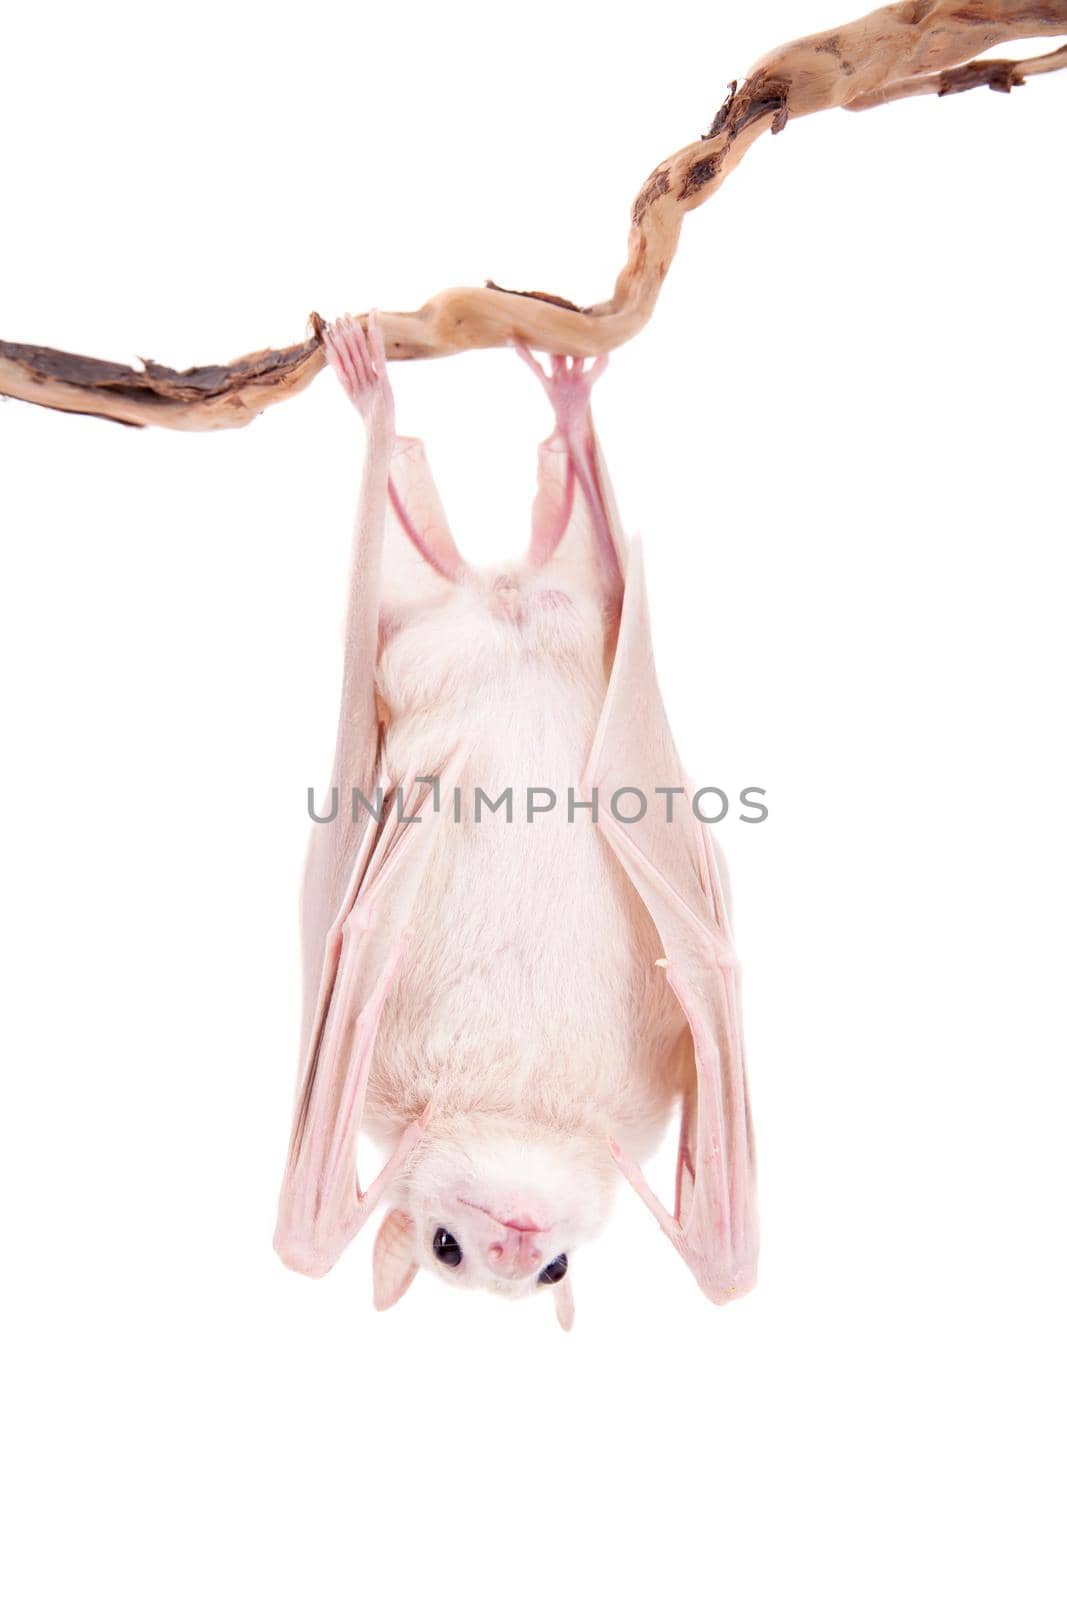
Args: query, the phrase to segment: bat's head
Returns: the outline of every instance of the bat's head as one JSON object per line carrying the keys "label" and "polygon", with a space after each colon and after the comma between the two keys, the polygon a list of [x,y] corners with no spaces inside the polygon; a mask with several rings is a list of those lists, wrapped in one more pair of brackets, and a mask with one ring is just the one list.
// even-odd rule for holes
{"label": "bat's head", "polygon": [[430,1128],[414,1152],[397,1196],[398,1206],[387,1215],[375,1246],[375,1303],[381,1310],[396,1303],[421,1267],[462,1288],[482,1288],[510,1297],[551,1292],[561,1324],[568,1329],[574,1317],[569,1269],[573,1252],[600,1231],[608,1214],[612,1188],[612,1163],[603,1140],[526,1128],[504,1128],[493,1118],[466,1118]]}

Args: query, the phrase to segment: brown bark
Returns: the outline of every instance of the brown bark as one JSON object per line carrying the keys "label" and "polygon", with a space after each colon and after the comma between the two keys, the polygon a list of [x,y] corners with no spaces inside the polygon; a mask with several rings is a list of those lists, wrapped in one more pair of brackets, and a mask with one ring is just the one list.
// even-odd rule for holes
{"label": "brown bark", "polygon": [[[861,110],[922,94],[950,95],[983,86],[1005,93],[1031,77],[1067,66],[1067,46],[1022,61],[974,59],[983,52],[1015,39],[1067,34],[1067,0],[903,0],[841,27],[789,43],[758,61],[740,87],[735,83],[705,135],[659,165],[641,187],[633,207],[626,262],[609,300],[582,309],[560,296],[538,291],[511,291],[495,285],[444,290],[415,312],[382,312],[381,320],[390,359],[418,359],[507,344],[516,337],[541,352],[592,356],[608,351],[633,337],[647,323],[676,250],[684,215],[707,201],[761,133],[780,133],[791,119],[834,107]],[[311,336],[300,344],[246,356],[228,364],[179,371],[146,361],[142,370],[34,346],[0,342],[0,393],[58,409],[97,415],[133,425],[154,424],[193,431],[243,425],[266,407],[302,390],[323,366],[320,319],[313,315]]]}

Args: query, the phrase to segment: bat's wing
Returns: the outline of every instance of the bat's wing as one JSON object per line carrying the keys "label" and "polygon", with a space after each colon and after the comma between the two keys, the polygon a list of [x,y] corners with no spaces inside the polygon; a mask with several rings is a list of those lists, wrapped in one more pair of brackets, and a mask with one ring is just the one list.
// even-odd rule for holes
{"label": "bat's wing", "polygon": [[[684,1044],[692,1069],[683,1105],[674,1214],[665,1211],[630,1158],[616,1148],[616,1159],[712,1299],[722,1304],[754,1286],[758,1243],[754,1152],[746,1084],[739,1004],[739,973],[730,933],[726,892],[715,849],[692,809],[689,789],[670,733],[655,674],[640,546],[635,543],[628,552],[621,623],[609,687],[584,786],[598,795],[598,824],[650,913],[663,944],[665,974],[688,1022],[690,1038]],[[647,806],[639,821],[620,823],[611,806],[612,797],[624,789],[637,792]],[[635,816],[640,802],[632,792],[620,798],[616,811]]]}
{"label": "bat's wing", "polygon": [[367,444],[351,562],[341,705],[331,785],[336,817],[313,828],[303,886],[304,1012],[301,1045],[301,1075],[274,1245],[287,1265],[316,1276],[328,1270],[365,1220],[420,1133],[418,1124],[408,1129],[383,1172],[364,1194],[356,1172],[356,1149],[377,1027],[398,963],[434,832],[436,791],[424,780],[450,781],[458,772],[459,755],[445,773],[409,774],[397,793],[380,791],[380,732],[375,680],[380,632],[454,579],[463,567],[445,523],[419,441],[396,438],[383,348],[373,325],[366,335],[357,324],[342,324],[327,336],[330,361],[366,421]]}
{"label": "bat's wing", "polygon": [[664,971],[689,1025],[683,1045],[689,1068],[683,1103],[673,1215],[656,1199],[637,1165],[615,1145],[615,1158],[713,1301],[724,1303],[753,1287],[758,1249],[754,1154],[740,1023],[739,973],[730,935],[728,899],[719,857],[705,826],[695,815],[656,679],[640,546],[622,534],[606,467],[589,413],[589,393],[600,368],[554,358],[547,372],[521,350],[544,384],[556,413],[557,431],[541,450],[530,557],[537,564],[561,558],[593,565],[610,614],[618,614],[618,629],[607,694],[583,784],[586,801],[596,796],[598,825],[643,901],[662,939]]}
{"label": "bat's wing", "polygon": [[[275,1246],[287,1265],[316,1277],[328,1271],[374,1209],[422,1131],[418,1123],[407,1129],[379,1177],[365,1192],[360,1189],[355,1159],[377,1027],[400,959],[438,819],[433,808],[433,788],[413,773],[403,785],[403,821],[395,793],[383,796],[382,821],[364,827],[351,874],[327,934],[280,1200]],[[460,756],[442,774],[429,774],[448,786],[459,774]]]}

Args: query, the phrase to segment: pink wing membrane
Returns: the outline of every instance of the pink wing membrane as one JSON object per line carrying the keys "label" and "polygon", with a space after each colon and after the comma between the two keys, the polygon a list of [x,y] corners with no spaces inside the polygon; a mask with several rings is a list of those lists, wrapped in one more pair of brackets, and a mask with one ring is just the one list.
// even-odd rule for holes
{"label": "pink wing membrane", "polygon": [[575,491],[577,478],[573,462],[564,440],[555,433],[539,447],[537,486],[532,515],[532,535],[528,553],[531,563],[537,566],[544,565],[554,556],[575,514]]}
{"label": "pink wing membrane", "polygon": [[425,602],[462,576],[466,566],[456,546],[428,466],[424,445],[420,439],[401,437],[394,441],[389,473],[387,521],[384,542],[380,605],[386,610]]}
{"label": "pink wing membrane", "polygon": [[[656,1203],[654,1213],[708,1295],[723,1304],[754,1286],[758,1241],[754,1163],[745,1082],[737,965],[727,923],[725,895],[714,856],[688,803],[688,788],[668,727],[655,675],[640,550],[635,544],[629,555],[622,620],[609,689],[585,785],[600,792],[599,824],[650,913],[663,943],[666,976],[688,1021],[692,1042],[693,1079],[683,1110],[674,1217]],[[616,822],[605,802],[624,785],[639,788],[649,802],[644,818],[629,825]],[[673,821],[666,821],[666,797],[654,791],[675,789]],[[625,1158],[619,1163],[632,1182],[635,1169]],[[647,1201],[650,1197],[643,1180],[637,1187]]]}

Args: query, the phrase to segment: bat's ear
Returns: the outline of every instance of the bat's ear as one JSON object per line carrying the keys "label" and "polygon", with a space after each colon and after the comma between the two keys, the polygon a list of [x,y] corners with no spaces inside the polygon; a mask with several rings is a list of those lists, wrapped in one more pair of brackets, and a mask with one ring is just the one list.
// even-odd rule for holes
{"label": "bat's ear", "polygon": [[390,1309],[403,1296],[413,1281],[418,1269],[412,1249],[414,1225],[410,1217],[394,1208],[388,1212],[377,1235],[373,1253],[373,1296],[375,1308],[379,1310]]}
{"label": "bat's ear", "polygon": [[573,1290],[570,1276],[566,1275],[554,1287],[553,1292],[557,1319],[561,1328],[568,1332],[572,1329],[574,1321],[574,1309]]}

